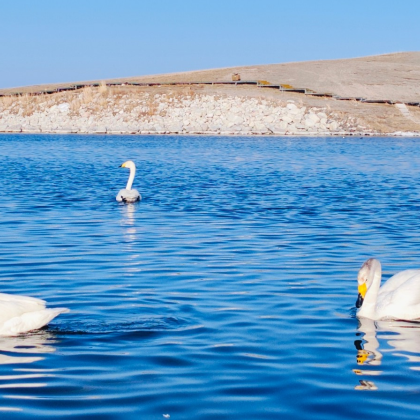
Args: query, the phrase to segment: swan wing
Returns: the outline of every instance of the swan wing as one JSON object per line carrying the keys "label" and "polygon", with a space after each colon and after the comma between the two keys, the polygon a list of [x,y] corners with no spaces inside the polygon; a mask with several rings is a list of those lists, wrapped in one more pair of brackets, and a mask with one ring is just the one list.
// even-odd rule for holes
{"label": "swan wing", "polygon": [[388,316],[404,319],[415,319],[420,318],[420,270],[405,270],[391,277],[381,288],[378,294],[377,303],[377,312],[386,314]]}
{"label": "swan wing", "polygon": [[380,293],[395,290],[401,286],[403,284],[410,278],[418,274],[420,274],[420,270],[410,269],[412,270],[405,270],[397,273],[386,281],[381,287],[380,289]]}
{"label": "swan wing", "polygon": [[116,197],[116,201],[121,202],[122,202],[125,195],[125,192],[128,190],[122,189],[118,192],[118,193]]}
{"label": "swan wing", "polygon": [[45,301],[40,299],[23,296],[4,294],[0,294],[0,326],[4,323],[13,318],[18,317],[26,313],[30,313],[41,310],[45,309]]}

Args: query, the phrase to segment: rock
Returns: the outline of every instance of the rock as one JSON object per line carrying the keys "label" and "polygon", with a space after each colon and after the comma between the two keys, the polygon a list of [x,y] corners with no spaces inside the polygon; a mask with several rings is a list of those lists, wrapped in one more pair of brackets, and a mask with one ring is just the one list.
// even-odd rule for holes
{"label": "rock", "polygon": [[261,122],[257,122],[254,127],[258,131],[265,132],[267,129],[265,125]]}
{"label": "rock", "polygon": [[285,104],[281,101],[242,97],[219,97],[204,94],[182,95],[174,97],[164,94],[151,95],[147,93],[136,94],[126,93],[123,98],[110,96],[106,98],[94,93],[93,99],[86,103],[83,94],[79,93],[67,102],[57,103],[66,96],[56,97],[52,95],[42,104],[31,103],[28,108],[20,102],[6,106],[0,100],[0,131],[25,132],[46,132],[121,133],[219,133],[238,134],[303,133],[314,134],[322,132],[337,135],[341,133],[371,132],[358,119],[339,112],[327,114],[322,107],[300,107],[291,100]]}
{"label": "rock", "polygon": [[183,125],[178,123],[174,123],[167,125],[167,131],[168,131],[172,133],[181,133],[183,130]]}
{"label": "rock", "polygon": [[24,133],[40,133],[41,131],[39,127],[29,126],[31,125],[27,125],[21,128],[23,129],[21,131]]}
{"label": "rock", "polygon": [[330,122],[332,123],[327,124],[327,128],[331,131],[336,131],[338,128],[338,123],[335,121]]}
{"label": "rock", "polygon": [[22,127],[19,125],[9,125],[7,128],[7,132],[20,132],[22,131]]}
{"label": "rock", "polygon": [[58,110],[63,113],[67,113],[69,111],[70,105],[67,103],[62,103],[57,106]]}
{"label": "rock", "polygon": [[106,127],[102,126],[98,126],[100,127],[97,127],[95,131],[92,131],[96,134],[105,134],[107,131]]}
{"label": "rock", "polygon": [[311,121],[315,124],[319,122],[320,120],[320,119],[317,115],[313,113],[310,113],[306,115],[306,120],[310,120]]}
{"label": "rock", "polygon": [[298,115],[302,114],[301,113],[301,110],[299,108],[295,107],[295,108],[289,110],[289,115],[293,116]]}

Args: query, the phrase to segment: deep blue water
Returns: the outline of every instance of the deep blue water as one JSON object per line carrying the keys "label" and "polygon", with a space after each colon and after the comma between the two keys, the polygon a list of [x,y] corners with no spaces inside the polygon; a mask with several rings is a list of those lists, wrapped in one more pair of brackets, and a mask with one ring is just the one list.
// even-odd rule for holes
{"label": "deep blue water", "polygon": [[[43,330],[13,338],[0,338],[0,415],[2,419],[64,418],[69,419],[271,419],[417,419],[420,406],[420,326],[415,323],[358,323],[354,306],[357,296],[357,270],[368,257],[381,259],[384,279],[405,268],[420,268],[420,140],[399,138],[259,138],[0,135],[0,292],[43,297],[51,306],[70,307],[71,313],[61,315]],[[143,202],[123,206],[114,200],[119,189],[124,187],[129,173],[118,166],[127,159],[135,160],[138,168],[134,185],[142,194]]]}

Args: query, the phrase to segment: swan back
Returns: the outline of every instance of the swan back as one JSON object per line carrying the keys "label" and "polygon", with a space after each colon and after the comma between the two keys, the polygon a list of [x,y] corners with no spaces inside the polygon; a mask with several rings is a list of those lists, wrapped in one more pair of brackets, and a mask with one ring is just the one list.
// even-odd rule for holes
{"label": "swan back", "polygon": [[378,293],[376,310],[378,318],[383,318],[387,317],[403,319],[407,320],[420,318],[420,270],[406,270],[398,273],[385,282]]}
{"label": "swan back", "polygon": [[141,200],[141,196],[139,192],[135,189],[127,190],[128,189],[123,189],[118,192],[116,199],[118,202],[131,203],[137,202],[137,201]]}
{"label": "swan back", "polygon": [[46,304],[43,300],[35,298],[24,296],[4,294],[0,294],[0,325],[10,319],[14,317],[18,317],[22,315],[27,312],[32,312],[39,311],[45,309]]}

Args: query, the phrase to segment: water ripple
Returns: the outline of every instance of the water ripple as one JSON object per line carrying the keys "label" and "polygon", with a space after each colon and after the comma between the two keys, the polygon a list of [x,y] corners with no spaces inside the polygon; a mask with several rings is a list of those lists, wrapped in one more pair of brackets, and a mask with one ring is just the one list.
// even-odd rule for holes
{"label": "water ripple", "polygon": [[[71,309],[42,330],[15,338],[0,338],[0,410],[7,419],[55,418],[124,419],[188,418],[205,419],[264,419],[293,418],[352,419],[363,416],[373,419],[417,419],[419,407],[417,395],[420,352],[418,323],[362,323],[356,317],[354,305],[357,295],[356,274],[364,259],[374,256],[382,260],[385,278],[405,268],[420,268],[419,236],[420,187],[416,180],[420,171],[420,142],[415,139],[317,139],[253,138],[0,135],[0,183],[4,193],[0,209],[0,280],[1,292],[32,295]],[[128,173],[117,167],[129,157],[139,166],[135,183],[144,198],[139,204],[119,205],[114,194],[125,184]]]}

